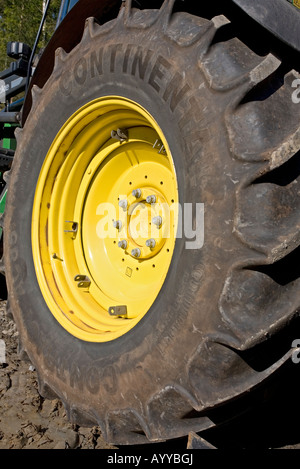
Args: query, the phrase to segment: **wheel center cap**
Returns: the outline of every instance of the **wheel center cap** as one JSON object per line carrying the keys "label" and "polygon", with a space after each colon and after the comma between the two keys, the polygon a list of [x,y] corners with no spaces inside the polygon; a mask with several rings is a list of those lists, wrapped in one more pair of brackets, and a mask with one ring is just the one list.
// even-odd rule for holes
{"label": "wheel center cap", "polygon": [[129,237],[133,243],[140,247],[144,247],[147,240],[151,238],[151,206],[145,204],[145,202],[138,202],[132,206],[132,214],[129,210],[129,218],[128,231]]}
{"label": "wheel center cap", "polygon": [[[134,197],[132,194],[127,198],[128,205],[121,218],[124,228],[120,233],[122,239],[126,238],[127,246],[127,251],[130,255],[138,260],[148,259],[158,254],[167,239],[169,230],[170,212],[169,207],[163,195],[158,191],[152,188],[148,188],[144,187],[139,198]],[[149,196],[151,200],[149,203]]]}

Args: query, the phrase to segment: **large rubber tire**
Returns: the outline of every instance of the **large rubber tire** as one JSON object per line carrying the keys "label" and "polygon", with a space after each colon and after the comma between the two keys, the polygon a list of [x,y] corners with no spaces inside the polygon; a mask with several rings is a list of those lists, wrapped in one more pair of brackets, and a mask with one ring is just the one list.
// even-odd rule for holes
{"label": "large rubber tire", "polygon": [[[259,56],[237,38],[215,33],[227,30],[226,19],[218,16],[210,20],[182,12],[172,13],[172,2],[165,1],[160,10],[138,10],[122,9],[118,18],[102,27],[89,18],[81,43],[69,55],[58,49],[54,71],[42,90],[33,87],[33,106],[24,128],[18,135],[18,148],[11,174],[5,222],[5,263],[10,305],[21,337],[21,349],[26,351],[38,372],[40,392],[45,397],[58,396],[64,403],[71,421],[80,425],[99,425],[106,439],[114,444],[133,444],[174,438],[215,426],[210,411],[254,388],[290,358],[290,335],[276,347],[278,334],[299,312],[299,265],[293,264],[299,253],[299,199],[297,189],[298,176],[296,154],[299,148],[299,128],[300,106],[293,103],[291,97],[296,72],[289,72],[281,86],[270,88],[282,73],[279,60],[272,55]],[[46,155],[57,134],[71,115],[91,101],[106,96],[120,96],[138,103],[152,115],[164,133],[173,156],[178,182],[180,203],[203,203],[205,208],[205,233],[203,249],[186,249],[186,238],[177,239],[170,270],[156,301],[142,320],[131,331],[108,343],[94,343],[78,339],[64,329],[49,310],[40,290],[33,261],[31,242],[32,210],[38,178]]]}

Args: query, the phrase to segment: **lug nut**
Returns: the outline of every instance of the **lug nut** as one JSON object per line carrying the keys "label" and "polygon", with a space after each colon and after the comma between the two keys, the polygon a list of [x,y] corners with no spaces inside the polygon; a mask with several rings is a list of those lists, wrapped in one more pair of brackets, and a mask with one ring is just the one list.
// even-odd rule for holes
{"label": "lug nut", "polygon": [[141,189],[136,189],[132,191],[132,195],[137,198],[141,198],[142,193]]}
{"label": "lug nut", "polygon": [[157,216],[152,219],[152,223],[158,227],[160,227],[162,224],[162,218],[161,216]]}
{"label": "lug nut", "polygon": [[125,211],[127,210],[128,206],[128,202],[125,198],[123,201],[122,199],[119,203],[119,206]]}
{"label": "lug nut", "polygon": [[146,242],[146,246],[152,249],[155,248],[156,244],[156,243],[155,239],[151,238],[153,239],[148,239]]}
{"label": "lug nut", "polygon": [[118,247],[124,250],[126,249],[128,244],[126,240],[121,240],[120,242],[119,240]]}
{"label": "lug nut", "polygon": [[137,249],[133,249],[131,252],[131,255],[136,258],[139,258],[141,255],[141,250],[139,248],[135,248]]}
{"label": "lug nut", "polygon": [[119,220],[115,221],[113,221],[113,227],[119,230],[121,230],[122,226],[122,222]]}
{"label": "lug nut", "polygon": [[156,196],[154,195],[150,195],[146,197],[146,202],[149,204],[155,204],[156,202]]}

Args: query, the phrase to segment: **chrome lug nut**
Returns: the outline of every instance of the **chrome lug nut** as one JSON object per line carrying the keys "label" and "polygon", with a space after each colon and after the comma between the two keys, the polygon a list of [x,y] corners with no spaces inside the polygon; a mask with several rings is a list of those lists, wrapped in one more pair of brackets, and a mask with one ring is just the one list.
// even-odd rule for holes
{"label": "chrome lug nut", "polygon": [[113,221],[113,227],[119,230],[121,230],[122,226],[122,222],[119,220],[115,221]]}
{"label": "chrome lug nut", "polygon": [[148,239],[146,242],[146,246],[152,249],[155,248],[156,244],[156,243],[155,239],[151,238],[153,239]]}
{"label": "chrome lug nut", "polygon": [[124,250],[127,248],[128,244],[126,240],[121,240],[120,242],[119,240],[118,247]]}
{"label": "chrome lug nut", "polygon": [[128,206],[128,202],[125,198],[123,201],[122,199],[119,203],[119,206],[125,211],[127,210]]}
{"label": "chrome lug nut", "polygon": [[156,196],[154,195],[150,195],[146,197],[146,202],[149,204],[155,204],[156,202]]}
{"label": "chrome lug nut", "polygon": [[141,250],[139,248],[135,248],[137,249],[133,249],[131,252],[131,255],[136,258],[139,258],[141,255]]}
{"label": "chrome lug nut", "polygon": [[161,216],[157,216],[152,219],[152,223],[158,227],[160,227],[162,224],[162,218]]}
{"label": "chrome lug nut", "polygon": [[142,193],[141,189],[136,189],[132,191],[132,195],[137,198],[141,198]]}

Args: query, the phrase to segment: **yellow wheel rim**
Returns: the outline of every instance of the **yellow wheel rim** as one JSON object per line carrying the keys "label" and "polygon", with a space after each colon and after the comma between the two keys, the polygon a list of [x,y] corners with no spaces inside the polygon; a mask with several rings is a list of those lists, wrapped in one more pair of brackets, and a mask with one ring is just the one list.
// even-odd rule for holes
{"label": "yellow wheel rim", "polygon": [[38,181],[34,200],[32,224],[32,242],[33,258],[39,285],[43,296],[51,312],[62,326],[75,337],[92,342],[107,342],[120,337],[133,328],[147,313],[157,297],[164,283],[174,251],[178,216],[178,191],[175,169],[168,144],[160,128],[150,114],[135,102],[119,97],[105,97],[91,102],[77,111],[66,123],[58,133],[45,159]]}

